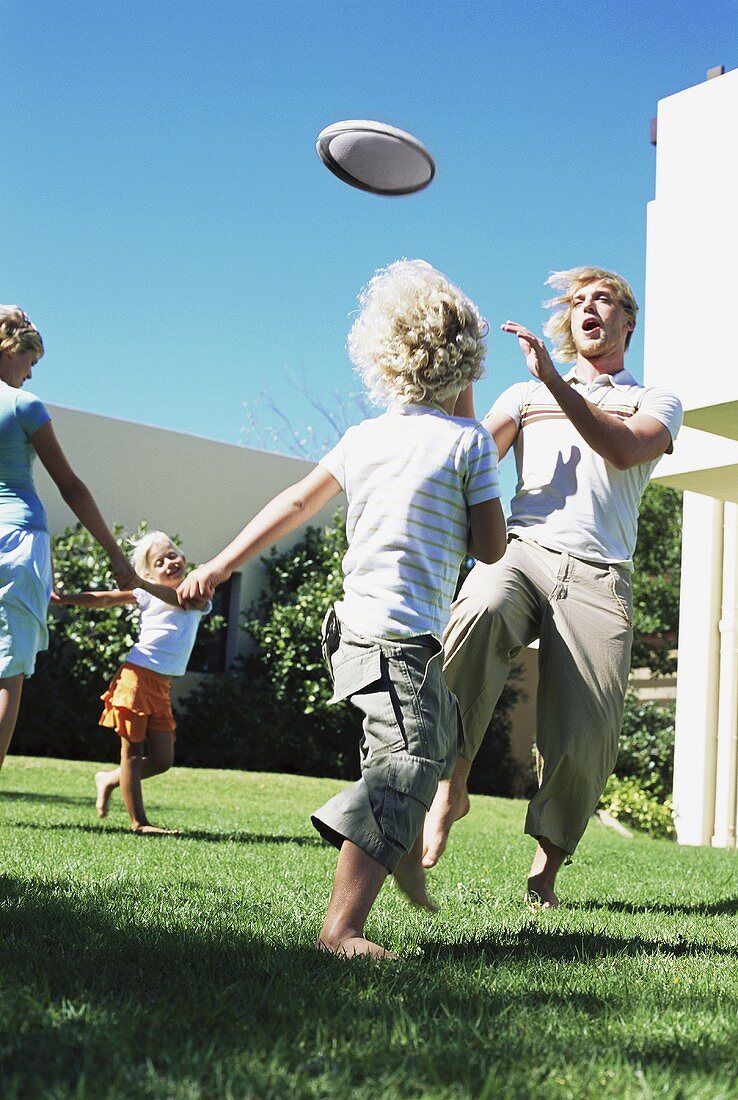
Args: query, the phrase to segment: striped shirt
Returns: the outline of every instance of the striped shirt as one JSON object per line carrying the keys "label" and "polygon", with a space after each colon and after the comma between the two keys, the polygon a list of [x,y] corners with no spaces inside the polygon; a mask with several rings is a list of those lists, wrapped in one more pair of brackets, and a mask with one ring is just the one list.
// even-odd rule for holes
{"label": "striped shirt", "polygon": [[[508,415],[519,428],[514,445],[518,480],[508,519],[508,530],[545,546],[589,561],[632,566],[640,499],[658,459],[621,471],[602,458],[584,440],[542,383],[534,380],[512,386],[500,396],[489,411]],[[682,408],[678,398],[665,391],[640,385],[627,370],[598,377],[590,383],[578,381],[574,369],[564,377],[585,399],[625,421],[639,411],[653,417],[668,429],[673,443],[681,426]]]}
{"label": "striped shirt", "polygon": [[345,490],[348,500],[346,527],[349,547],[343,562],[344,598],[336,605],[339,618],[352,630],[364,636],[383,639],[398,639],[429,633],[440,639],[447,622],[460,568],[467,551],[469,532],[469,507],[500,496],[495,445],[490,435],[474,420],[453,417],[434,407],[419,405],[397,405],[380,416],[348,429],[339,444],[320,461]]}

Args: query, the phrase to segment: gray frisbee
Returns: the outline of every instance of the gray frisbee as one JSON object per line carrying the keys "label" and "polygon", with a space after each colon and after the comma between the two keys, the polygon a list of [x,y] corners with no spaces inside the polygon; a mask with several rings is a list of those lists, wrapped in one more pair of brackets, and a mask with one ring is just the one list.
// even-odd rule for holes
{"label": "gray frisbee", "polygon": [[375,194],[397,196],[417,192],[428,186],[435,174],[434,158],[421,142],[410,133],[384,123],[368,120],[349,120],[334,123],[322,130],[317,139],[316,149],[321,160],[332,173],[349,185]]}

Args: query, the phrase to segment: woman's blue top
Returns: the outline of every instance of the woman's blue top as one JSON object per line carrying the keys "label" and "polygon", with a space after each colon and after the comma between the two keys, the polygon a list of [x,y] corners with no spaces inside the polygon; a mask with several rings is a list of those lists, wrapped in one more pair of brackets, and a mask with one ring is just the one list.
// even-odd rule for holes
{"label": "woman's blue top", "polygon": [[46,513],[34,485],[32,475],[32,465],[35,458],[35,451],[30,437],[51,418],[43,403],[34,395],[12,387],[0,380],[0,528],[5,527],[47,531]]}

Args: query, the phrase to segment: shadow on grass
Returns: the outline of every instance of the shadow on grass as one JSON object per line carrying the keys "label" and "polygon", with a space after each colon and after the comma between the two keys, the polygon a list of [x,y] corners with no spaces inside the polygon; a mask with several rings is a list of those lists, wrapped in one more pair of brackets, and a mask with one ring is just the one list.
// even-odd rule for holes
{"label": "shadow on grass", "polygon": [[16,791],[3,788],[0,792],[0,800],[7,799],[15,801],[48,804],[59,804],[75,806],[87,806],[94,807],[95,794],[91,792],[89,796],[67,796]]}
{"label": "shadow on grass", "polygon": [[[320,921],[305,934],[297,914],[287,926],[279,916],[267,928],[269,940],[249,929],[248,915],[234,928],[234,910],[204,909],[186,925],[176,906],[141,915],[137,886],[103,885],[83,893],[78,886],[0,878],[0,942],[3,946],[0,1021],[24,1025],[7,1027],[0,1048],[5,1096],[61,1095],[202,1096],[339,1096],[399,1065],[408,1074],[396,1095],[479,1094],[492,1064],[503,1077],[550,1059],[589,1066],[593,1055],[592,1020],[623,1009],[623,996],[542,987],[536,957],[583,961],[605,954],[654,954],[674,948],[645,940],[525,930],[516,937],[429,948],[424,959],[388,964],[342,961],[317,952],[309,945]],[[705,1073],[733,1063],[734,1044],[703,1043],[697,1034],[674,1051],[672,1039],[650,1040],[649,1058],[657,1063]],[[494,963],[513,960],[530,979],[515,992],[494,982]],[[601,1056],[607,1058],[611,1036],[600,1037]],[[682,953],[699,954],[704,948],[682,944]],[[571,1023],[565,1037],[560,1029],[563,1018]]]}
{"label": "shadow on grass", "polygon": [[610,956],[713,956],[738,957],[738,949],[709,944],[694,943],[677,936],[673,940],[648,938],[639,936],[621,938],[605,934],[525,928],[513,938],[509,937],[481,939],[445,946],[440,953],[437,944],[426,943],[422,946],[430,953],[440,958],[461,961],[478,961],[481,956],[491,963],[519,961],[527,964],[533,958],[563,961],[586,962]]}
{"label": "shadow on grass", "polygon": [[197,840],[214,843],[273,844],[277,845],[284,844],[299,846],[326,847],[326,842],[318,836],[261,834],[244,831],[226,831],[222,832],[188,829],[183,829],[171,834],[137,834],[129,827],[110,824],[106,821],[99,821],[93,824],[70,823],[14,822],[12,828],[41,831],[81,833],[104,835],[126,835],[134,837],[139,842],[155,843],[174,842],[185,840]]}
{"label": "shadow on grass", "polygon": [[691,914],[701,916],[734,915],[738,914],[738,898],[732,897],[713,902],[684,903],[651,901],[638,904],[620,900],[582,902],[578,903],[567,903],[567,908],[583,911],[603,910],[635,915],[639,914],[660,913],[671,915]]}

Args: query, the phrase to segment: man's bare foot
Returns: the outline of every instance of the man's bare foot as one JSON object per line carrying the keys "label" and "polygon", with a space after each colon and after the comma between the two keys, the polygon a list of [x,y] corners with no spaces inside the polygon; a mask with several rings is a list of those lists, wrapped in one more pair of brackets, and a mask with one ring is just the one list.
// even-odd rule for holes
{"label": "man's bare foot", "polygon": [[401,860],[394,872],[394,878],[397,886],[413,905],[433,913],[437,912],[439,908],[438,904],[428,895],[426,877],[424,869],[420,862],[412,858],[412,853],[408,853]]}
{"label": "man's bare foot", "polygon": [[345,938],[329,942],[324,938],[317,939],[315,946],[318,950],[327,952],[347,960],[361,956],[368,956],[380,959],[393,960],[399,960],[400,956],[363,937],[350,936]]}
{"label": "man's bare foot", "polygon": [[106,818],[108,811],[108,806],[111,794],[114,787],[108,783],[108,773],[104,771],[99,771],[94,775],[97,795],[95,804],[97,813],[100,818]]}
{"label": "man's bare foot", "polygon": [[432,805],[426,816],[423,834],[423,848],[422,867],[429,868],[435,866],[445,850],[452,825],[469,813],[470,803],[465,780],[460,784],[452,779],[440,781],[437,792]]}
{"label": "man's bare foot", "polygon": [[539,876],[533,876],[528,879],[527,889],[524,900],[529,905],[536,908],[544,909],[555,908],[559,906],[560,902],[557,896],[551,888],[540,881]]}
{"label": "man's bare foot", "polygon": [[180,835],[178,830],[167,829],[146,824],[145,825],[133,826],[132,831],[137,835]]}

